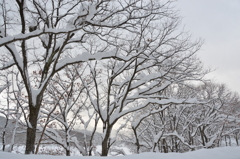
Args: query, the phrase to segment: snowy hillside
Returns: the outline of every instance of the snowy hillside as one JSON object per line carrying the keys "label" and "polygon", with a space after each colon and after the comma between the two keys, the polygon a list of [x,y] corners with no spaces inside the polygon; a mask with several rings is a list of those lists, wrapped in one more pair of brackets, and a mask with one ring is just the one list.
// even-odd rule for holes
{"label": "snowy hillside", "polygon": [[[184,153],[166,153],[168,154],[160,153],[145,153],[138,155],[121,156],[120,159],[147,159],[145,158],[152,159],[240,159],[240,147],[220,147],[222,148],[208,149],[204,149],[192,152]],[[32,159],[34,156],[34,159],[77,159],[81,158],[78,156],[69,157],[61,156],[56,156],[36,155],[22,155],[4,152],[0,152],[0,158],[3,159]],[[97,157],[95,156],[90,158],[97,159],[101,159],[101,157]],[[114,157],[108,157],[110,159]],[[87,158],[85,157],[81,157],[82,158]]]}

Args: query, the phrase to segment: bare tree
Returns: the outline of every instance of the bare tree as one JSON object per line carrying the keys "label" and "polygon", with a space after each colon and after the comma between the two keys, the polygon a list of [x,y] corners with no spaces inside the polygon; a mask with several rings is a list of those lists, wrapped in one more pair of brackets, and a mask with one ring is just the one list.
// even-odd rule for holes
{"label": "bare tree", "polygon": [[[107,44],[109,35],[115,38],[124,38],[116,34],[126,30],[134,32],[136,25],[145,19],[153,17],[160,14],[165,15],[165,9],[160,9],[166,6],[170,3],[160,4],[152,0],[148,2],[141,0],[116,1],[102,0],[91,1],[87,0],[50,0],[46,1],[30,0],[16,0],[14,1],[1,1],[1,10],[3,18],[1,19],[0,47],[8,51],[9,60],[4,61],[1,66],[1,71],[10,67],[15,66],[19,73],[24,84],[28,103],[29,114],[27,116],[27,129],[26,154],[34,153],[34,147],[36,134],[37,122],[44,94],[49,82],[55,74],[67,65],[96,59],[117,58],[123,60],[130,58],[118,55],[117,52],[110,47],[103,49],[104,47],[94,50],[94,54],[79,51],[78,45],[89,40],[90,37],[95,37]],[[74,50],[76,56],[72,58],[64,56],[68,49]],[[39,75],[33,78],[28,75],[35,71]]]}
{"label": "bare tree", "polygon": [[222,138],[230,137],[234,131],[237,131],[238,129],[236,126],[238,122],[238,119],[237,114],[239,114],[239,111],[237,110],[239,106],[239,98],[238,94],[232,92],[223,84],[207,83],[201,87],[201,91],[199,94],[202,98],[207,99],[213,99],[209,103],[205,105],[204,109],[202,109],[202,112],[198,120],[202,122],[201,126],[199,126],[199,130],[203,146],[209,148],[217,146],[220,146],[220,142]]}
{"label": "bare tree", "polygon": [[184,98],[195,97],[200,102],[184,104],[180,103],[172,103],[168,105],[157,105],[156,104],[151,107],[136,112],[134,120],[132,124],[133,134],[136,139],[132,141],[137,145],[137,152],[144,151],[157,151],[166,153],[170,151],[173,152],[184,152],[195,149],[216,147],[221,145],[222,140],[225,140],[226,145],[231,144],[231,136],[234,136],[234,131],[236,134],[239,130],[237,126],[239,119],[238,117],[239,111],[237,111],[239,106],[239,96],[226,88],[226,86],[209,82],[197,86],[190,84],[186,85],[174,85],[166,89],[164,93],[176,98]]}
{"label": "bare tree", "polygon": [[[42,138],[44,134],[56,143],[62,146],[66,151],[66,155],[70,157],[70,144],[74,143],[79,150],[82,155],[87,155],[87,144],[88,143],[84,142],[85,148],[84,150],[83,145],[80,145],[78,140],[71,135],[73,131],[77,126],[78,128],[82,125],[79,123],[83,122],[80,112],[86,110],[86,99],[87,97],[84,92],[85,87],[83,87],[81,81],[79,77],[84,73],[84,69],[81,69],[82,66],[79,64],[74,65],[65,67],[63,70],[56,74],[54,78],[51,80],[50,84],[47,89],[45,98],[43,102],[46,105],[41,108],[41,119],[40,125],[42,125],[42,133],[37,149],[39,146]],[[83,139],[87,137],[84,135]],[[88,80],[87,78],[83,80]],[[78,124],[78,126],[75,125]],[[58,128],[58,130],[55,129]]]}
{"label": "bare tree", "polygon": [[23,88],[15,82],[18,76],[17,72],[13,70],[7,70],[1,72],[1,87],[0,92],[2,93],[1,96],[1,104],[0,113],[5,117],[1,120],[5,121],[4,124],[3,128],[2,137],[3,151],[7,151],[11,152],[15,143],[15,136],[18,132],[19,134],[20,129],[24,124],[21,119],[23,112],[21,108],[22,104],[24,104],[24,98],[22,94],[22,92]]}
{"label": "bare tree", "polygon": [[[186,123],[189,124],[189,119],[187,118],[182,118],[183,113],[190,107],[199,103],[203,104],[201,100],[197,100],[191,102],[177,103],[173,101],[173,102],[165,104],[153,104],[145,109],[135,113],[135,117],[132,123],[132,127],[134,138],[133,142],[137,147],[137,153],[144,151],[161,152],[168,153],[169,151],[174,152],[179,152],[179,145],[182,144],[188,147],[192,148],[191,144],[183,139],[183,132],[188,127],[182,125],[182,120],[186,119]],[[161,93],[165,98],[170,96],[174,99],[186,99],[187,102],[189,98],[193,98],[196,93],[194,89],[189,84],[185,83],[177,84],[172,85],[167,88]],[[185,92],[183,89],[180,88],[185,88]]]}
{"label": "bare tree", "polygon": [[[164,90],[170,86],[178,84],[183,86],[187,81],[196,80],[201,80],[206,73],[202,68],[201,62],[193,55],[197,52],[201,45],[199,41],[191,43],[189,37],[185,37],[183,33],[177,34],[175,32],[179,23],[178,19],[175,14],[168,13],[172,11],[164,5],[160,8],[164,10],[164,14],[153,15],[150,17],[139,22],[135,27],[135,32],[130,31],[124,39],[110,38],[112,47],[117,46],[118,52],[120,55],[124,55],[129,58],[123,62],[118,59],[114,58],[97,61],[89,61],[89,71],[94,81],[94,89],[89,89],[86,83],[85,85],[91,104],[99,115],[102,123],[103,134],[102,137],[102,156],[106,156],[108,153],[111,146],[115,141],[115,139],[110,137],[114,126],[118,125],[120,119],[121,119],[127,115],[140,110],[153,104],[162,105],[156,112],[160,112],[168,107],[172,104],[196,103],[197,101],[190,96],[186,98],[174,98],[169,95],[164,95]],[[101,69],[101,73],[98,73],[96,68]],[[127,124],[124,124],[118,127],[120,129]],[[134,103],[140,103],[137,105]]]}
{"label": "bare tree", "polygon": [[3,93],[1,92],[6,91],[6,95],[5,100],[6,98],[6,104],[3,104],[1,100],[1,105],[3,105],[3,108],[0,108],[0,112],[5,118],[5,123],[3,127],[2,133],[1,137],[2,135],[2,151],[5,151],[6,144],[6,140],[5,137],[6,139],[7,128],[9,121],[9,119],[13,112],[11,111],[10,104],[10,97],[9,99],[10,93],[10,83],[8,79],[8,74],[2,74],[1,77],[1,83],[2,85],[0,87],[0,93]]}

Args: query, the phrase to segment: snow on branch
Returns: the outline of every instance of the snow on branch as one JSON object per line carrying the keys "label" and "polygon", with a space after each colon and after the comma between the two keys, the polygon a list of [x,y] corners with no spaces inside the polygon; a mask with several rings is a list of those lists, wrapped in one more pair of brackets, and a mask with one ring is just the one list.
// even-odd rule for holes
{"label": "snow on branch", "polygon": [[59,70],[63,68],[67,65],[81,62],[86,62],[92,60],[99,60],[104,59],[113,58],[124,61],[127,61],[131,58],[129,57],[124,57],[120,55],[117,55],[117,50],[115,49],[111,51],[101,52],[99,52],[94,54],[90,54],[86,52],[81,54],[82,55],[77,55],[77,56],[73,58],[67,57],[59,61],[56,66],[56,70]]}

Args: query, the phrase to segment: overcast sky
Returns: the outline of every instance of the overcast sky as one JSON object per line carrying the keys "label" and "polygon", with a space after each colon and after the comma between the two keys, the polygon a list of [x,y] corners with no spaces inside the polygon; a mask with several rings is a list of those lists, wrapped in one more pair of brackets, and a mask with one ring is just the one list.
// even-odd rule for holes
{"label": "overcast sky", "polygon": [[205,40],[202,49],[197,53],[202,60],[206,67],[210,67],[216,70],[207,77],[215,78],[215,82],[224,83],[233,91],[240,93],[240,0],[179,0],[176,3],[177,9],[181,10],[180,11],[180,16],[184,17],[182,23],[185,24],[185,30],[190,31],[191,34],[196,38],[200,37]]}

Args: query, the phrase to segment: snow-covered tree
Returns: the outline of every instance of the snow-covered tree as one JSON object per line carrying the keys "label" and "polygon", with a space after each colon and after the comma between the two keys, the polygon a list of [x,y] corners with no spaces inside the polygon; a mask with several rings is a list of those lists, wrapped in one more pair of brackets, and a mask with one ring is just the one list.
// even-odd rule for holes
{"label": "snow-covered tree", "polygon": [[[201,61],[194,56],[202,44],[198,41],[192,43],[189,37],[182,32],[177,32],[179,20],[166,3],[159,8],[162,12],[156,15],[153,15],[136,23],[134,30],[130,30],[118,35],[124,37],[122,40],[115,37],[109,36],[110,46],[117,49],[117,54],[126,57],[124,61],[115,58],[92,61],[88,62],[89,68],[89,72],[94,80],[93,85],[90,90],[88,85],[84,84],[87,90],[90,101],[96,111],[99,115],[101,120],[103,133],[102,138],[102,155],[105,156],[107,155],[111,146],[115,142],[115,138],[111,137],[113,129],[117,129],[117,133],[128,124],[124,123],[119,125],[119,121],[131,114],[138,111],[143,112],[145,108],[151,105],[160,105],[159,109],[153,109],[145,115],[155,113],[162,111],[173,104],[192,104],[198,102],[191,96],[179,99],[163,93],[165,89],[172,85],[186,85],[186,82],[192,81],[201,80],[206,73],[202,68]],[[93,40],[90,48],[96,48],[100,45]],[[154,3],[148,7],[154,8],[157,4]],[[137,126],[138,122],[132,126]],[[96,70],[101,69],[100,73]],[[132,119],[128,118],[125,121]],[[141,5],[137,3],[136,6]]]}
{"label": "snow-covered tree", "polygon": [[[193,105],[202,104],[203,101],[199,100],[198,101],[196,97],[196,102],[192,102],[178,103],[174,102],[163,104],[154,103],[149,107],[144,110],[140,110],[139,112],[136,112],[135,117],[132,123],[132,128],[135,140],[133,140],[137,147],[137,153],[144,151],[161,152],[167,153],[168,151],[175,152],[179,152],[180,148],[179,147],[183,145],[186,146],[191,147],[189,143],[183,138],[184,132],[187,126],[183,126],[183,118],[182,118],[184,111]],[[190,98],[194,98],[196,93],[189,83],[178,84],[172,85],[161,92],[162,96],[169,97],[173,99],[186,99],[186,102]],[[189,120],[187,117],[185,123],[188,124]]]}
{"label": "snow-covered tree", "polygon": [[20,129],[22,128],[24,124],[23,123],[21,117],[23,116],[24,110],[24,106],[23,106],[25,98],[23,96],[22,91],[22,87],[18,84],[15,83],[17,82],[11,82],[17,80],[18,74],[16,71],[12,70],[4,70],[6,71],[2,71],[0,76],[1,86],[0,90],[1,96],[0,110],[2,125],[1,137],[2,139],[2,150],[5,151],[11,152],[15,143],[15,135],[21,131]]}
{"label": "snow-covered tree", "polygon": [[2,124],[4,124],[3,129],[1,133],[2,149],[2,151],[5,151],[6,143],[6,133],[10,133],[8,132],[7,131],[7,127],[9,123],[10,117],[13,113],[13,112],[10,107],[10,97],[9,99],[10,93],[10,83],[8,79],[8,74],[2,74],[0,77],[1,84],[0,89],[0,94],[4,91],[6,91],[5,95],[6,94],[5,98],[3,97],[6,102],[4,104],[1,100],[1,105],[4,105],[0,107],[0,114],[4,116],[5,118],[5,122]]}
{"label": "snow-covered tree", "polygon": [[163,105],[152,105],[152,107],[137,112],[135,119],[132,125],[134,139],[133,143],[135,143],[137,147],[137,152],[145,151],[166,152],[184,152],[201,148],[210,148],[220,146],[225,137],[229,138],[228,141],[232,141],[230,136],[236,135],[239,131],[238,127],[239,121],[239,96],[230,91],[223,85],[207,82],[199,86],[189,85],[168,87],[163,93],[176,98],[183,98],[194,97],[201,103],[172,103],[163,109],[158,109],[163,107]]}
{"label": "snow-covered tree", "polygon": [[[154,27],[174,27],[177,23],[170,22],[172,11],[168,9],[170,1],[165,3],[152,0],[148,1],[138,0],[114,1],[106,0],[49,0],[45,1],[37,0],[25,0],[5,1],[0,1],[2,17],[0,23],[0,47],[6,50],[8,59],[2,62],[0,66],[1,70],[7,69],[13,67],[18,70],[24,85],[28,103],[27,128],[26,154],[34,153],[34,148],[38,118],[44,94],[49,82],[55,74],[66,66],[75,63],[98,59],[114,58],[120,59],[124,61],[132,59],[132,56],[118,54],[118,43],[114,43],[115,47],[105,47],[115,39],[124,39],[125,30],[134,34],[136,28],[139,32],[139,24],[142,24],[142,32],[148,25],[149,20],[165,18],[167,20],[159,26],[151,26]],[[97,48],[91,52],[83,52],[79,45],[90,41],[93,37],[103,42],[103,46]],[[162,32],[152,32],[152,34],[161,35],[163,37],[173,31],[172,29],[163,29]],[[143,43],[147,47],[151,42],[156,40],[155,37],[144,37]],[[72,50],[73,58],[65,56],[68,50]],[[135,44],[135,50],[141,53],[141,49],[146,49],[142,46],[138,48]],[[167,45],[176,45],[173,43],[162,39],[164,43],[170,43]],[[36,73],[35,77],[30,76],[32,72]],[[158,38],[159,42],[162,40]],[[176,46],[176,50],[179,48]]]}
{"label": "snow-covered tree", "polygon": [[[89,84],[93,81],[86,75],[84,75],[86,67],[85,68],[80,64],[73,64],[75,65],[65,67],[64,69],[56,74],[51,81],[46,91],[46,94],[43,101],[44,105],[41,109],[41,118],[39,123],[41,126],[42,134],[40,139],[35,153],[37,153],[43,134],[56,143],[63,147],[66,151],[66,155],[70,157],[70,147],[76,146],[79,150],[82,155],[91,155],[93,138],[96,128],[89,135],[89,125],[92,120],[97,120],[95,111],[91,111],[92,107],[87,102],[87,96],[83,84],[82,80]],[[81,142],[73,135],[79,131],[78,129],[82,129],[84,131],[78,132],[84,134]]]}
{"label": "snow-covered tree", "polygon": [[199,93],[200,97],[207,100],[211,99],[210,103],[203,105],[205,106],[201,109],[201,114],[199,114],[198,123],[199,121],[201,125],[198,127],[201,138],[201,142],[202,146],[209,148],[212,147],[220,146],[221,144],[221,140],[226,137],[230,137],[231,136],[233,132],[237,132],[239,127],[235,126],[239,124],[239,119],[238,114],[240,113],[239,110],[239,95],[230,91],[224,84],[207,83],[199,88],[202,90]]}

